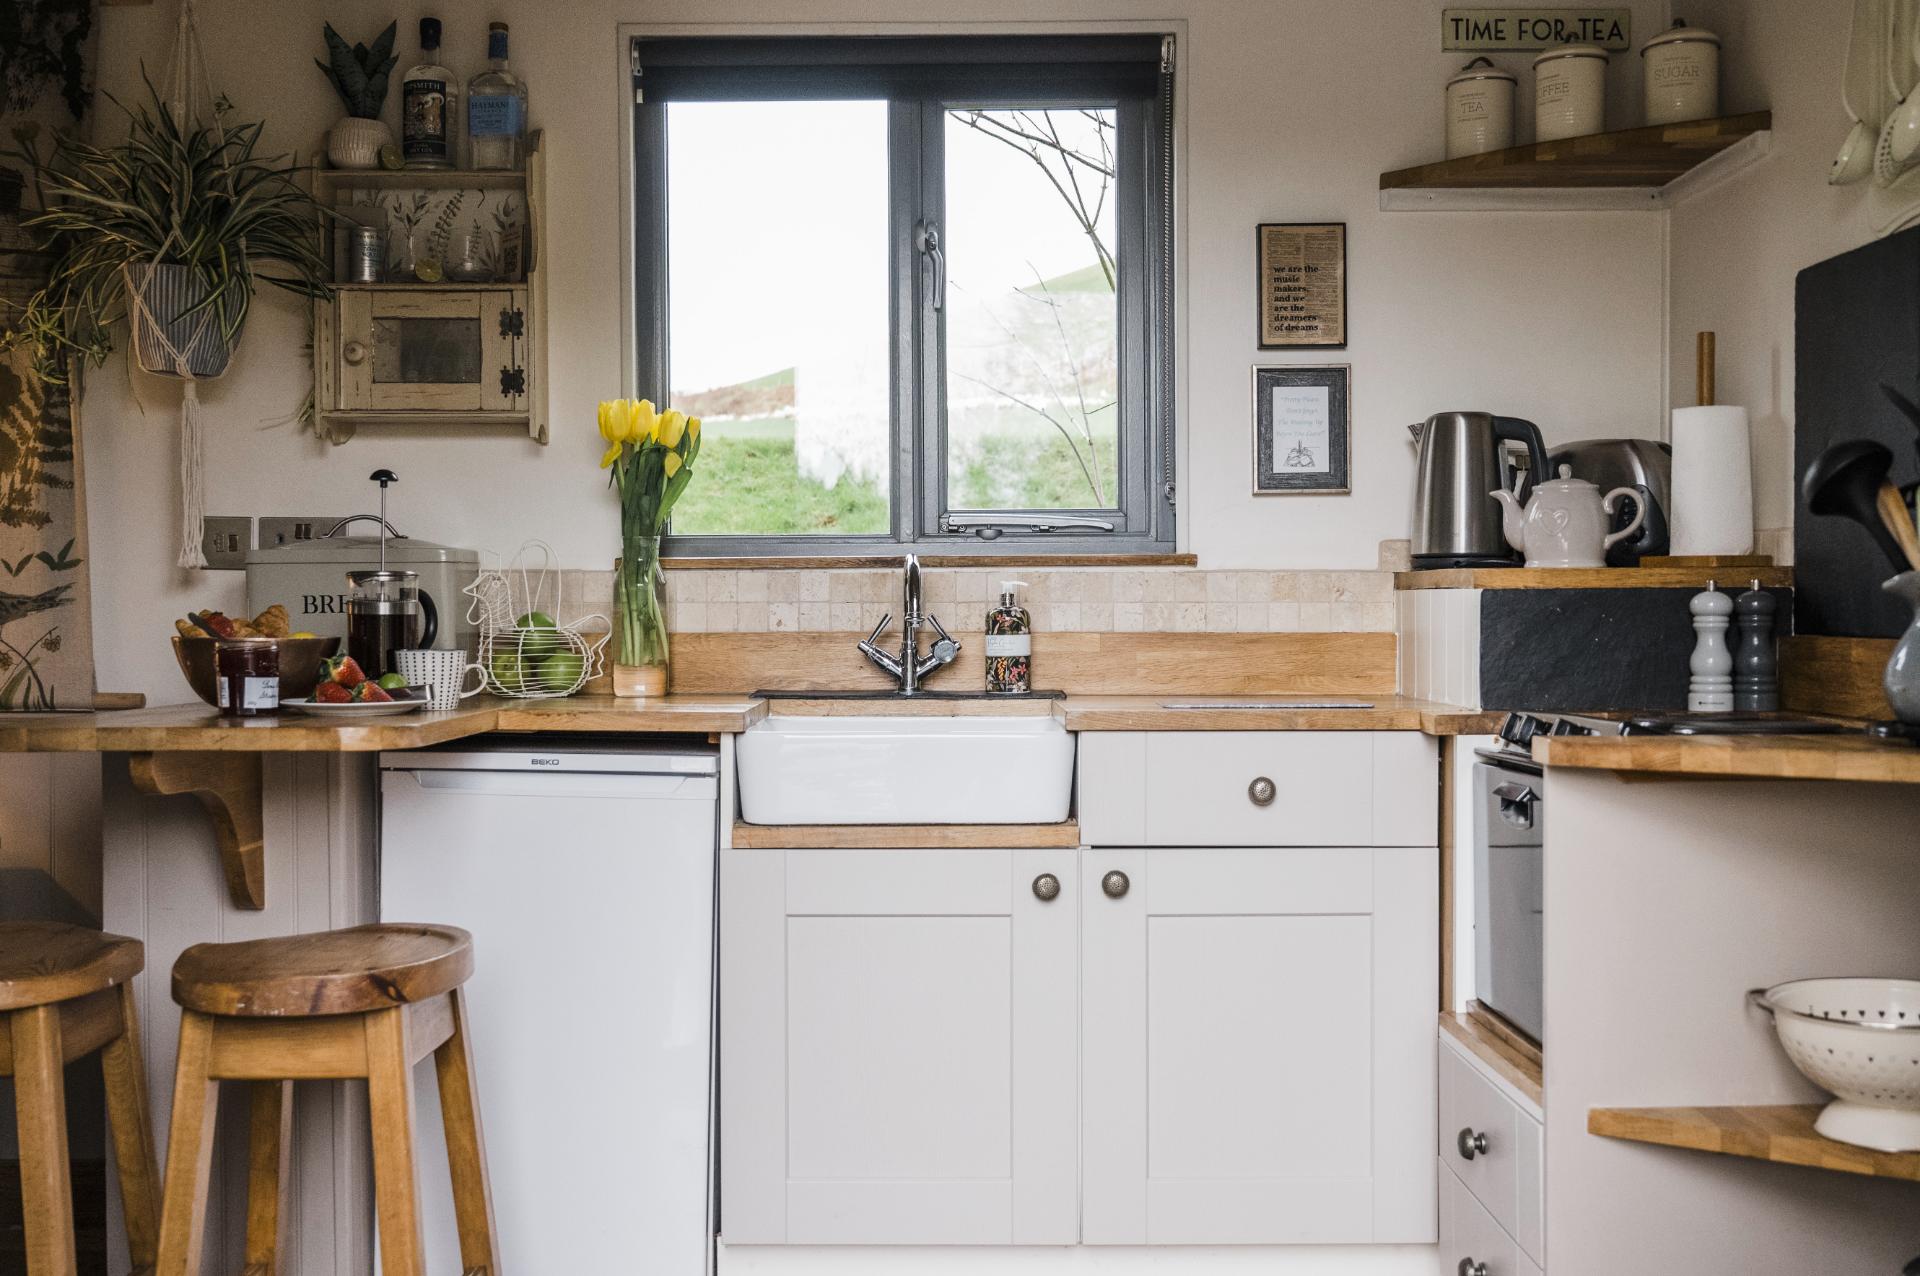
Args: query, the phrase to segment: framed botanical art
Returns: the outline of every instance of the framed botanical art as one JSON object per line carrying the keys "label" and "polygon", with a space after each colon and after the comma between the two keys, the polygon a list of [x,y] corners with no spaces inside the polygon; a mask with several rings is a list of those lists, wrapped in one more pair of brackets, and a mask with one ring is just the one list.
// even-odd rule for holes
{"label": "framed botanical art", "polygon": [[1265,223],[1256,227],[1256,250],[1258,277],[1258,344],[1261,349],[1312,348],[1343,348],[1347,345],[1346,223]]}
{"label": "framed botanical art", "polygon": [[1253,369],[1254,449],[1254,495],[1304,494],[1343,494],[1350,491],[1350,365],[1319,366],[1257,366]]}

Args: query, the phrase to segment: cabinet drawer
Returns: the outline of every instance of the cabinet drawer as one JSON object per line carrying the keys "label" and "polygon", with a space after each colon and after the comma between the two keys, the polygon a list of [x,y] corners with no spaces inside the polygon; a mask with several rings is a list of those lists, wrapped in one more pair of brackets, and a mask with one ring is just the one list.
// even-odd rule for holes
{"label": "cabinet drawer", "polygon": [[[1148,732],[1145,739],[1144,834],[1149,845],[1288,846],[1433,845],[1437,834],[1437,779],[1425,738],[1413,733],[1354,732]],[[1259,781],[1270,781],[1272,799],[1259,802],[1267,787]]]}
{"label": "cabinet drawer", "polygon": [[1474,1270],[1475,1264],[1483,1264],[1488,1276],[1519,1276],[1528,1270],[1515,1242],[1450,1169],[1454,1162],[1443,1160],[1440,1176],[1440,1271],[1445,1275]]}
{"label": "cabinet drawer", "polygon": [[1505,1229],[1515,1230],[1517,1221],[1521,1124],[1530,1120],[1451,1048],[1440,1048],[1440,1096],[1439,1157]]}

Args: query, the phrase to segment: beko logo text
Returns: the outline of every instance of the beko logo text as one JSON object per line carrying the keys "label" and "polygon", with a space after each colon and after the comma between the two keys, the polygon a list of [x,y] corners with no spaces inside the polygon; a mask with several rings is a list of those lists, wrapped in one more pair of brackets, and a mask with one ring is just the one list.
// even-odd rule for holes
{"label": "beko logo text", "polygon": [[537,757],[530,759],[530,765],[537,767],[554,767],[560,765],[560,759],[556,757],[548,758]]}

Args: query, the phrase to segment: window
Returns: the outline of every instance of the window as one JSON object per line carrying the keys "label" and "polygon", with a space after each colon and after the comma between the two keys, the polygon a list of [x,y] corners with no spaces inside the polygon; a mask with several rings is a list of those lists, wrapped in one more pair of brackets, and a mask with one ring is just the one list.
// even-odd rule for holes
{"label": "window", "polygon": [[864,554],[910,545],[945,553],[1166,551],[1172,549],[1170,38],[1129,35],[1080,37],[642,38],[634,41],[637,393],[705,418],[700,478],[679,501],[669,535],[674,554]]}

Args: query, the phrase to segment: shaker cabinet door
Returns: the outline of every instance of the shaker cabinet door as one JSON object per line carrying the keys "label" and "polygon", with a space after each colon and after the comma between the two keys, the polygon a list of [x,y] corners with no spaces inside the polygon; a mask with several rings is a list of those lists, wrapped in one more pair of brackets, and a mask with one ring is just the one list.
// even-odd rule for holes
{"label": "shaker cabinet door", "polygon": [[722,884],[722,1234],[730,1244],[1070,1244],[1077,1240],[1076,903],[1074,850],[847,850],[727,851]]}
{"label": "shaker cabinet door", "polygon": [[441,291],[343,287],[337,292],[338,320],[335,379],[340,407],[350,411],[407,412],[510,412],[525,411],[527,323],[524,289]]}
{"label": "shaker cabinet door", "polygon": [[1086,1242],[1107,1244],[1428,1243],[1436,1238],[1434,1138],[1437,854],[1430,848],[1317,848],[1099,849],[1083,851],[1083,1234]]}

